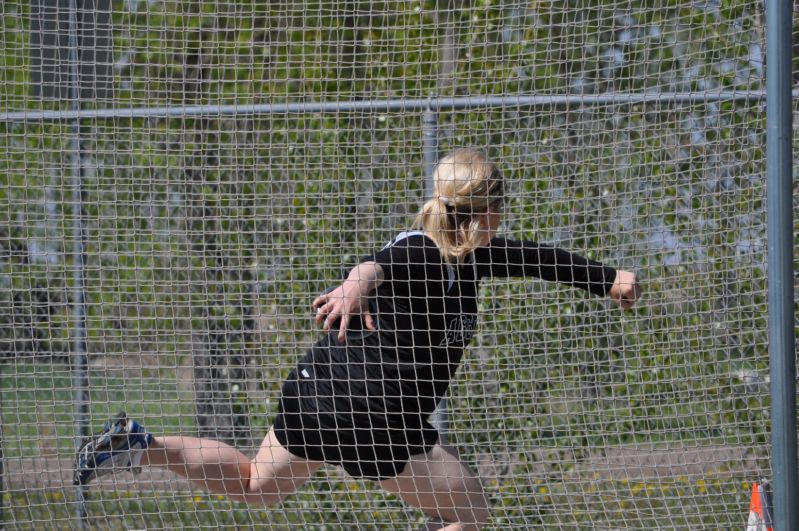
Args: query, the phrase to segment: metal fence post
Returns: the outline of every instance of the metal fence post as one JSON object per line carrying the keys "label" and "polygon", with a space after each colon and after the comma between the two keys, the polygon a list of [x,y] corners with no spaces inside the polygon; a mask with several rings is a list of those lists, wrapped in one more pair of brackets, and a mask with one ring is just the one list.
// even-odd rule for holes
{"label": "metal fence post", "polygon": [[[78,0],[69,0],[69,93],[70,109],[79,114],[71,121],[70,132],[72,208],[73,251],[73,353],[73,382],[75,406],[75,418],[76,446],[80,445],[82,438],[89,435],[88,420],[89,394],[88,389],[88,370],[85,285],[86,237],[83,216],[83,171],[82,120],[79,115],[82,106],[81,102],[78,12]],[[85,500],[85,487],[77,486],[76,516],[82,526],[88,516]]]}
{"label": "metal fence post", "polygon": [[0,522],[5,521],[5,509],[4,500],[6,491],[5,484],[5,457],[3,451],[3,427],[2,420],[0,417]]}
{"label": "metal fence post", "polygon": [[766,82],[767,98],[766,129],[768,256],[768,291],[769,339],[772,409],[772,459],[774,514],[774,530],[785,531],[799,529],[799,480],[797,476],[797,458],[794,311],[792,188],[792,66],[791,61],[792,39],[792,3],[788,0],[766,0],[767,67]]}
{"label": "metal fence post", "polygon": [[439,157],[439,135],[438,112],[439,111],[429,108],[424,111],[422,120],[423,162],[423,167],[425,178],[425,195],[427,199],[431,198],[434,192],[434,178],[433,174]]}
{"label": "metal fence post", "polygon": [[[430,108],[424,110],[422,122],[423,166],[425,178],[425,195],[426,199],[432,198],[435,191],[434,174],[435,168],[439,158],[439,133],[438,112]],[[437,428],[442,438],[445,436],[449,429],[448,408],[447,399],[445,396],[439,403],[430,420],[433,425]]]}

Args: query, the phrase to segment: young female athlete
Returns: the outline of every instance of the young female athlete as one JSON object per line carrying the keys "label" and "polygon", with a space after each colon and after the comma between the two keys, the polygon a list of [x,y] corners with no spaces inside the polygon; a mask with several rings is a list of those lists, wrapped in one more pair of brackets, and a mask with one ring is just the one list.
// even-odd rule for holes
{"label": "young female athlete", "polygon": [[317,323],[327,332],[302,358],[284,382],[277,417],[253,460],[223,442],[179,436],[153,436],[123,413],[109,423],[103,432],[85,441],[77,456],[75,483],[83,486],[96,476],[118,468],[165,467],[209,491],[248,503],[273,504],[292,493],[326,463],[342,466],[350,476],[378,481],[383,488],[440,522],[439,528],[450,530],[479,529],[489,518],[488,502],[478,479],[454,451],[444,446],[429,419],[454,376],[477,322],[477,290],[482,279],[492,277],[534,277],[578,287],[630,308],[641,294],[634,273],[617,270],[558,248],[496,236],[502,215],[503,179],[497,168],[479,151],[466,148],[441,159],[435,171],[435,197],[425,203],[415,222],[418,230],[400,233],[370,259],[354,267],[342,284],[312,301]]}

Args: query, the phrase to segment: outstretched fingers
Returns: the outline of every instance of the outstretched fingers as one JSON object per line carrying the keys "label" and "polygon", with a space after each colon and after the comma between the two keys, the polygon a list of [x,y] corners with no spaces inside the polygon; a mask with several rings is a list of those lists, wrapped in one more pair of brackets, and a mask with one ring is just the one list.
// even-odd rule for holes
{"label": "outstretched fingers", "polygon": [[376,330],[374,318],[369,310],[364,310],[362,313],[362,318],[367,329],[372,330],[372,331]]}
{"label": "outstretched fingers", "polygon": [[351,320],[353,303],[347,295],[342,286],[340,286],[335,289],[327,293],[323,293],[312,302],[312,309],[316,311],[315,320],[317,325],[321,325],[325,333],[329,333],[334,323],[339,320],[338,340],[343,341],[346,335],[346,331]]}
{"label": "outstretched fingers", "polygon": [[360,315],[366,328],[370,330],[376,330],[375,321],[369,310],[366,294],[361,293],[359,282],[345,281],[342,285],[315,298],[311,306],[316,313],[315,318],[316,323],[321,326],[326,333],[330,332],[333,325],[339,320],[338,333],[338,340],[343,341],[346,336],[346,332],[350,325],[353,316]]}

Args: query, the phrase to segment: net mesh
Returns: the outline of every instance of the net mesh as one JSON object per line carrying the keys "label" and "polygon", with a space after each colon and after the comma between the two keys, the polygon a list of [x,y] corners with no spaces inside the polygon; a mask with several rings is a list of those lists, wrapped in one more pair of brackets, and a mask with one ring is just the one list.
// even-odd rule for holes
{"label": "net mesh", "polygon": [[275,508],[249,507],[197,488],[159,466],[104,476],[84,491],[71,486],[77,440],[123,409],[156,435],[181,434],[224,440],[252,456],[276,415],[281,383],[302,353],[321,336],[310,309],[311,300],[408,225],[430,191],[425,162],[467,145],[485,149],[503,172],[508,191],[502,233],[553,244],[637,274],[646,292],[634,310],[624,312],[604,299],[538,280],[496,279],[483,283],[477,331],[437,419],[446,438],[481,479],[492,510],[488,528],[721,529],[745,525],[751,483],[770,474],[765,236],[764,23],[760,2],[520,1],[325,1],[7,0],[0,5],[0,409],[2,417],[3,527],[17,529],[90,525],[155,529],[180,527],[337,528],[419,528],[427,517],[368,481],[354,480],[330,465]]}

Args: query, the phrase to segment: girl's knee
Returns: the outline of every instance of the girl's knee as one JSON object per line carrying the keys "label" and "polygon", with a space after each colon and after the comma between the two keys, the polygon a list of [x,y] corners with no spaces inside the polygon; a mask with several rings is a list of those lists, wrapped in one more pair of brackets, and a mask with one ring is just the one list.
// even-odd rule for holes
{"label": "girl's knee", "polygon": [[294,489],[289,492],[282,488],[274,481],[265,481],[252,478],[245,484],[241,493],[229,493],[228,497],[233,500],[243,502],[249,505],[266,506],[276,505],[282,501],[285,497],[294,492]]}
{"label": "girl's knee", "polygon": [[267,466],[262,462],[252,460],[250,470],[250,476],[245,489],[245,496],[249,499],[253,500],[262,505],[272,505],[278,503],[288,496],[296,492],[322,464],[302,462],[292,463],[272,463]]}
{"label": "girl's knee", "polygon": [[295,482],[288,478],[282,478],[271,476],[262,476],[258,474],[257,468],[253,466],[251,475],[245,489],[247,496],[261,497],[266,504],[277,503],[285,497],[295,492],[296,488]]}
{"label": "girl's knee", "polygon": [[466,497],[463,503],[457,504],[453,509],[453,520],[464,525],[469,529],[479,529],[486,525],[490,517],[490,511],[487,500],[481,492]]}
{"label": "girl's knee", "polygon": [[490,510],[489,503],[479,479],[473,476],[466,476],[452,486],[449,495],[448,506],[441,499],[439,512],[447,521],[460,525],[462,529],[477,530],[485,526],[490,518]]}

